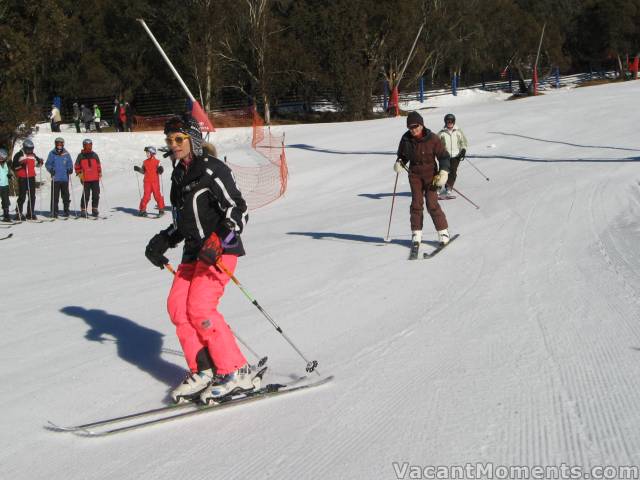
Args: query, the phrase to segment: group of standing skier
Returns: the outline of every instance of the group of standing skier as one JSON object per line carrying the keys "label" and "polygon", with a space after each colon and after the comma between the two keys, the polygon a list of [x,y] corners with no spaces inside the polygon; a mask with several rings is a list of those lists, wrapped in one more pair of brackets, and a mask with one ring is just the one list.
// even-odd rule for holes
{"label": "group of standing skier", "polygon": [[[98,211],[102,170],[99,156],[93,149],[93,143],[91,139],[84,139],[82,143],[82,149],[73,164],[70,153],[65,149],[65,143],[63,138],[57,137],[54,148],[49,152],[46,162],[34,153],[34,143],[29,139],[24,140],[22,147],[14,156],[10,163],[6,150],[0,148],[0,192],[2,199],[2,208],[3,212],[2,221],[11,223],[9,197],[9,181],[13,173],[17,178],[18,182],[17,186],[18,190],[15,221],[32,220],[38,220],[35,214],[37,169],[44,165],[51,178],[51,210],[53,218],[60,216],[64,218],[69,217],[71,174],[75,172],[83,186],[83,191],[80,201],[81,215],[87,217],[91,200],[91,216],[98,217]],[[59,212],[59,203],[62,197],[63,213]],[[43,182],[41,172],[39,176],[39,183]],[[26,201],[26,215],[22,212]]]}
{"label": "group of standing skier", "polygon": [[416,259],[422,239],[424,203],[438,234],[440,245],[447,245],[451,238],[448,228],[447,218],[439,203],[439,199],[449,199],[457,177],[457,170],[460,163],[465,158],[468,142],[462,130],[456,126],[456,117],[452,114],[447,114],[444,118],[445,125],[437,135],[425,126],[422,116],[414,111],[407,115],[407,131],[403,134],[398,149],[394,170],[397,174],[407,169],[412,198],[410,207],[411,247],[410,259]]}

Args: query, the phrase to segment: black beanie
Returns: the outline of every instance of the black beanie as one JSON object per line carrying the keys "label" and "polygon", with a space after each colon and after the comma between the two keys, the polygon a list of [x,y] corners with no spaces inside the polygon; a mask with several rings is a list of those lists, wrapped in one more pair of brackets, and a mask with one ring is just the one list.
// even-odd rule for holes
{"label": "black beanie", "polygon": [[414,111],[413,111],[408,114],[407,119],[407,127],[417,124],[422,125],[424,126],[424,122],[422,116],[418,113]]}

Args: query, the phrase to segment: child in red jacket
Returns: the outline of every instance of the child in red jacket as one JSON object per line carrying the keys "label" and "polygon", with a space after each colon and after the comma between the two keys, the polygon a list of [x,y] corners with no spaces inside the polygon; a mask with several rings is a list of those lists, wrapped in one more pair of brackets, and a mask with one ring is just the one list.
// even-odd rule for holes
{"label": "child in red jacket", "polygon": [[155,157],[156,149],[152,146],[148,146],[143,149],[147,155],[147,159],[143,163],[142,167],[134,166],[134,170],[140,173],[144,174],[144,193],[139,206],[139,216],[147,216],[146,209],[152,193],[158,206],[160,216],[164,214],[164,208],[165,206],[160,187],[160,176],[163,172],[163,168],[160,164],[160,161]]}

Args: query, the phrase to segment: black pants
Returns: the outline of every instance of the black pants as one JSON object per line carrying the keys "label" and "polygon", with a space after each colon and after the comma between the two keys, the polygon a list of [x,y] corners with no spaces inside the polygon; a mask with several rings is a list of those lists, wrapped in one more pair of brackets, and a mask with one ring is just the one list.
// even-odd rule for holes
{"label": "black pants", "polygon": [[26,198],[27,200],[27,216],[30,217],[34,215],[34,211],[36,195],[36,186],[35,177],[24,178],[20,176],[18,180],[19,184],[19,192],[17,202],[18,211],[22,216],[23,206]]}
{"label": "black pants", "polygon": [[100,133],[101,131],[101,129],[100,122],[96,122],[98,121],[94,122],[96,129],[96,131]]}
{"label": "black pants", "polygon": [[1,186],[0,189],[0,196],[2,207],[3,212],[5,216],[8,216],[9,206],[10,208],[9,190],[9,186]]}
{"label": "black pants", "polygon": [[450,159],[450,169],[447,182],[446,183],[446,187],[452,188],[454,185],[457,178],[457,170],[461,160],[459,155]]}
{"label": "black pants", "polygon": [[99,181],[85,181],[83,185],[83,193],[81,199],[81,210],[87,210],[88,202],[91,196],[91,204],[92,210],[97,210],[99,202],[100,188]]}
{"label": "black pants", "polygon": [[80,124],[80,120],[78,119],[73,121],[75,122],[74,123],[76,130],[77,133],[81,133]]}
{"label": "black pants", "polygon": [[52,207],[53,215],[57,215],[59,210],[58,205],[60,196],[62,196],[62,201],[65,214],[69,211],[70,196],[69,195],[69,186],[68,182],[62,181],[53,181],[53,190]]}
{"label": "black pants", "polygon": [[60,123],[62,122],[51,122],[51,131],[54,132],[60,132]]}
{"label": "black pants", "polygon": [[91,131],[91,127],[92,121],[88,121],[84,123],[85,127],[85,131],[87,132],[89,132]]}

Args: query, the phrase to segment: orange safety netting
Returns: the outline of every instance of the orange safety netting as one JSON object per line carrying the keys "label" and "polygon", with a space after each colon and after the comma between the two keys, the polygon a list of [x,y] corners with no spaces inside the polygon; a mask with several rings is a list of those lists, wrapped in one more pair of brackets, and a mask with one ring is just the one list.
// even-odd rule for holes
{"label": "orange safety netting", "polygon": [[[262,161],[257,165],[245,166],[226,161],[234,173],[237,185],[246,201],[249,209],[253,210],[269,204],[284,195],[287,187],[288,171],[283,133],[281,136],[272,134],[270,127],[265,127],[264,122],[253,106],[240,109],[208,113],[208,117],[216,129],[231,127],[252,126],[251,147],[259,156]],[[171,115],[147,117],[136,116],[136,130],[162,130],[165,122]]]}

